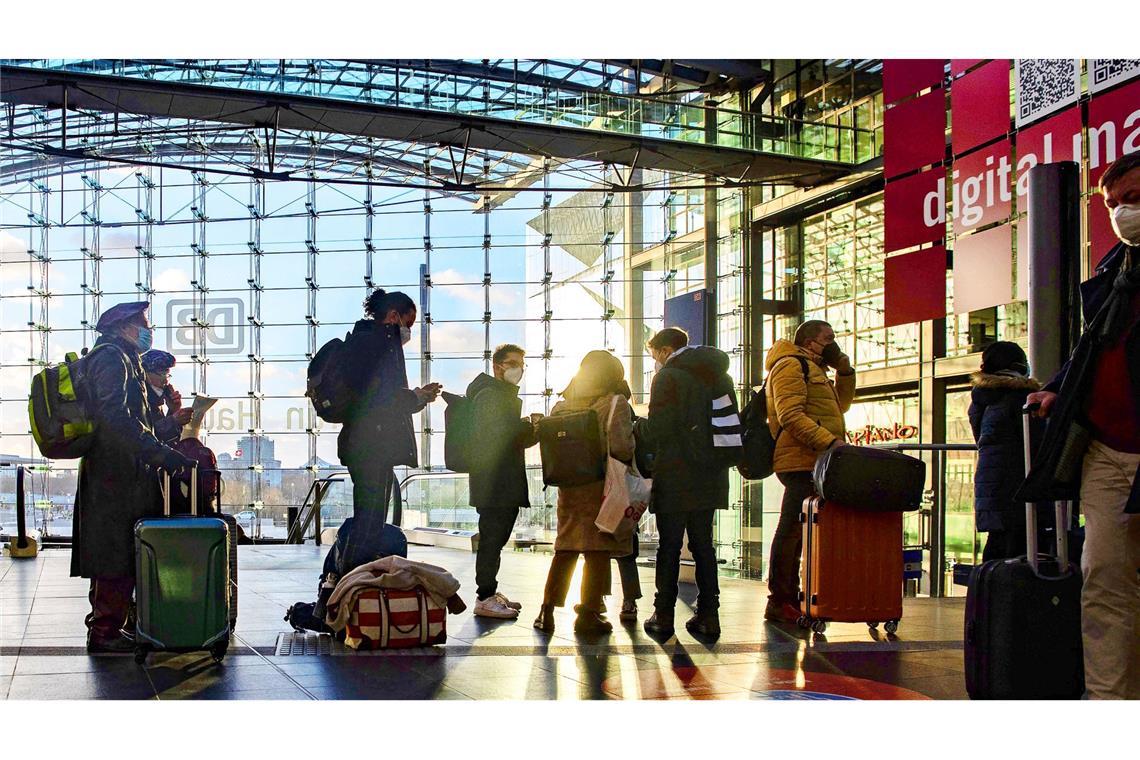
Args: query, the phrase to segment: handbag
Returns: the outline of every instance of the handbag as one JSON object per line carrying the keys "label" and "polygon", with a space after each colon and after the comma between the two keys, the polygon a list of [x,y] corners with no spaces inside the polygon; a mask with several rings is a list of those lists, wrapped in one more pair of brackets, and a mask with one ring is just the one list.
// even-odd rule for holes
{"label": "handbag", "polygon": [[613,457],[610,453],[609,431],[617,405],[622,399],[616,394],[612,402],[607,427],[607,450],[606,473],[603,491],[603,500],[594,524],[600,531],[625,541],[632,535],[649,504],[652,481],[641,476],[635,466],[631,467]]}
{"label": "handbag", "polygon": [[366,589],[358,593],[351,601],[352,606],[345,630],[345,645],[351,648],[368,650],[406,648],[446,643],[446,607],[437,604],[421,585],[407,590],[383,587]]}

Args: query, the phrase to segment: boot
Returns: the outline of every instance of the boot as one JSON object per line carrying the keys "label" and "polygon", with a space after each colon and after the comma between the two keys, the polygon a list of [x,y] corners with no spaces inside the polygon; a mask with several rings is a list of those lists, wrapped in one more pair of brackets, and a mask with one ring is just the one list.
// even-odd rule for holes
{"label": "boot", "polygon": [[706,611],[698,608],[696,614],[686,621],[685,626],[691,634],[713,638],[719,636],[721,632],[719,621],[718,609],[713,609]]}
{"label": "boot", "polygon": [[672,612],[666,613],[656,609],[652,616],[644,622],[643,628],[648,635],[663,638],[670,638],[674,633],[674,616]]}
{"label": "boot", "polygon": [[584,634],[607,634],[613,631],[612,624],[606,620],[603,613],[595,609],[578,604],[575,608],[577,615],[574,626],[574,632]]}
{"label": "boot", "polygon": [[548,604],[541,604],[539,615],[536,618],[533,625],[536,629],[549,633],[555,631],[555,625],[553,613],[554,605]]}

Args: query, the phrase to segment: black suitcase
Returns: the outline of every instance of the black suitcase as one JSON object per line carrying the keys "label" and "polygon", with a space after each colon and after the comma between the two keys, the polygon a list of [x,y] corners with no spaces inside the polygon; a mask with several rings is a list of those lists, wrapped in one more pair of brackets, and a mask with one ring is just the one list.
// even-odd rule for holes
{"label": "black suitcase", "polygon": [[[967,590],[964,652],[966,687],[971,699],[1079,699],[1084,690],[1080,600],[1082,581],[1079,569],[1068,560],[1067,531],[1056,531],[1056,556],[1038,554],[1036,509],[1027,504],[1027,555],[1015,559],[990,561],[974,569]],[[1069,502],[1056,503],[1056,525],[1069,524]],[[1025,438],[1026,472],[1029,468],[1030,450],[1028,431],[1028,413],[1037,407],[1032,405],[1025,408],[1026,433]]]}
{"label": "black suitcase", "polygon": [[817,459],[813,473],[816,493],[825,500],[868,511],[910,511],[920,508],[926,477],[925,462],[902,453],[866,446],[841,445],[823,452]]}
{"label": "black suitcase", "polygon": [[560,487],[581,485],[605,480],[606,452],[602,445],[597,414],[591,409],[547,416],[537,424],[544,485]]}

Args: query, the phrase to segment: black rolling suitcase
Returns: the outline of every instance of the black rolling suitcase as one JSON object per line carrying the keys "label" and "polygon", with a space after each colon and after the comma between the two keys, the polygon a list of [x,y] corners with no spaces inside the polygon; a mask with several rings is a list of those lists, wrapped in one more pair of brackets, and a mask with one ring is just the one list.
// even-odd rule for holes
{"label": "black rolling suitcase", "polygon": [[[1068,560],[1067,531],[1056,531],[1056,555],[1038,554],[1036,508],[1027,503],[1027,555],[1016,559],[991,561],[978,566],[971,576],[967,592],[964,649],[966,689],[972,699],[1079,699],[1084,691],[1083,655],[1080,617],[1081,571]],[[1031,457],[1028,414],[1038,407],[1032,405],[1025,407],[1025,453],[1027,473]],[[1069,525],[1070,502],[1056,503],[1056,525]]]}

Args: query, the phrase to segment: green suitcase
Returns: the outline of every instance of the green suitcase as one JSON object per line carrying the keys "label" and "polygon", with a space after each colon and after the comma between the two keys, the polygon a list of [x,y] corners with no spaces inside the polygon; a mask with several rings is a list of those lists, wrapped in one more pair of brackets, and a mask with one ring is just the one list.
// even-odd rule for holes
{"label": "green suitcase", "polygon": [[[140,519],[135,526],[136,580],[136,662],[143,663],[149,651],[185,652],[207,650],[218,662],[225,656],[231,631],[230,612],[230,538],[227,523],[216,517],[170,516],[170,477],[164,475],[164,517]],[[191,478],[191,508],[197,505],[196,471]]]}

